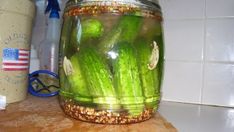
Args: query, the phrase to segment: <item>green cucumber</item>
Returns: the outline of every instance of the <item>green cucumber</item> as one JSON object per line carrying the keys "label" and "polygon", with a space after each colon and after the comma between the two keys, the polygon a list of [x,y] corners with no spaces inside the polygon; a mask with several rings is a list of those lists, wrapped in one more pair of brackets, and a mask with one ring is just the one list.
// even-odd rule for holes
{"label": "green cucumber", "polygon": [[[67,44],[68,46],[70,41],[69,38],[71,30],[72,21],[72,17],[68,16],[67,15],[63,22],[63,28],[62,28],[60,41],[59,54],[60,57],[66,55],[67,51],[66,52]],[[70,85],[67,80],[67,78],[62,67],[62,64],[59,64],[59,68],[60,84],[61,91],[67,91],[65,92],[68,93],[70,89]],[[60,60],[60,61],[64,58],[59,58]],[[61,94],[63,92],[60,92],[60,93]]]}
{"label": "green cucumber", "polygon": [[119,28],[115,28],[111,30],[110,33],[106,34],[107,35],[103,37],[103,40],[102,38],[99,44],[98,43],[98,48],[101,53],[105,54],[109,52],[114,46],[118,41],[119,38],[121,34],[121,29]]}
{"label": "green cucumber", "polygon": [[71,92],[71,85],[68,80],[68,78],[65,73],[63,66],[61,65],[63,65],[60,61],[59,66],[59,82],[60,90],[59,94],[63,96],[64,97],[69,98],[73,98],[73,96]]}
{"label": "green cucumber", "polygon": [[66,16],[66,17],[63,22],[63,27],[61,32],[60,45],[60,53],[59,51],[60,56],[66,56],[67,54],[67,57],[69,53],[68,52],[70,44],[70,37],[72,29],[72,26],[73,20],[71,16]]}
{"label": "green cucumber", "polygon": [[120,21],[118,27],[121,28],[122,33],[121,34],[119,38],[119,41],[125,41],[131,43],[134,41],[138,34],[142,26],[143,20],[143,18],[141,17],[136,16],[132,16],[128,15],[130,16],[122,16],[120,19]]}
{"label": "green cucumber", "polygon": [[141,28],[143,19],[141,17],[131,16],[121,16],[118,23],[117,24],[110,32],[103,37],[98,45],[99,46],[98,48],[101,52],[105,54],[111,50],[114,46],[116,44],[120,41],[126,41],[130,43],[132,43],[137,36],[138,32]]}
{"label": "green cucumber", "polygon": [[64,71],[62,67],[59,67],[59,79],[60,89],[65,92],[70,92],[70,83],[69,83]]}
{"label": "green cucumber", "polygon": [[155,37],[155,41],[157,42],[159,49],[159,55],[158,70],[159,78],[161,78],[161,79],[158,85],[160,85],[157,87],[160,87],[157,89],[158,93],[160,93],[160,89],[159,89],[161,87],[163,75],[164,67],[164,42],[163,37],[164,39],[163,34],[160,35]]}
{"label": "green cucumber", "polygon": [[81,59],[79,59],[79,63],[82,70],[82,73],[85,75],[88,86],[90,90],[90,92],[93,97],[93,102],[97,104],[114,105],[118,105],[119,102],[116,95],[116,92],[113,86],[112,81],[110,70],[108,68],[106,64],[105,66],[105,62],[103,59],[93,47],[86,47],[80,49],[79,55]]}
{"label": "green cucumber", "polygon": [[142,86],[145,99],[145,102],[147,105],[152,103],[152,106],[154,106],[153,104],[159,101],[160,95],[159,90],[161,81],[160,77],[159,67],[157,66],[153,69],[148,69],[149,59],[152,53],[153,48],[154,47],[150,44],[154,42],[152,41],[145,41],[147,40],[140,38],[142,39],[137,39],[135,43],[135,46],[137,50],[138,65],[141,79],[141,84]]}
{"label": "green cucumber", "polygon": [[[80,46],[80,44],[85,44],[91,42],[93,38],[94,39],[98,38],[102,36],[104,31],[104,28],[101,22],[95,19],[88,19],[80,21],[79,17],[75,17],[72,26],[71,36],[70,41],[70,45],[68,45],[68,51],[70,50],[72,53],[77,51],[77,47],[78,49]],[[69,55],[68,57],[70,57]]]}
{"label": "green cucumber", "polygon": [[73,94],[74,98],[76,101],[85,102],[92,102],[92,99],[88,88],[86,84],[86,81],[81,72],[81,71],[78,59],[80,59],[78,53],[77,53],[73,55],[70,60],[73,68],[73,72],[72,74],[68,76],[68,80],[71,85],[71,91]]}
{"label": "green cucumber", "polygon": [[99,20],[93,19],[87,19],[85,20],[84,20],[81,22],[82,32],[81,36],[83,40],[85,40],[89,38],[98,38],[102,36],[104,31],[104,28],[102,24]]}
{"label": "green cucumber", "polygon": [[116,50],[116,53],[118,53],[118,57],[114,60],[113,61],[114,81],[114,84],[118,92],[118,97],[119,95],[121,106],[122,104],[124,108],[128,110],[128,112],[132,115],[138,115],[142,112],[144,107],[143,102],[144,104],[143,96],[139,74],[135,51],[133,47],[130,43],[124,42],[119,42],[114,49]]}
{"label": "green cucumber", "polygon": [[71,44],[77,47],[79,46],[81,37],[81,32],[80,19],[78,17],[74,17],[76,18],[74,21],[73,25],[72,26],[71,37],[70,38]]}
{"label": "green cucumber", "polygon": [[77,37],[76,36],[78,27],[77,26],[78,21],[79,21],[78,17],[73,17],[72,19],[70,18],[72,22],[67,24],[70,24],[69,28],[70,28],[67,33],[68,34],[70,35],[66,37],[69,38],[69,43],[66,43],[65,46],[65,55],[68,59],[69,58],[74,55],[77,51],[78,45]]}

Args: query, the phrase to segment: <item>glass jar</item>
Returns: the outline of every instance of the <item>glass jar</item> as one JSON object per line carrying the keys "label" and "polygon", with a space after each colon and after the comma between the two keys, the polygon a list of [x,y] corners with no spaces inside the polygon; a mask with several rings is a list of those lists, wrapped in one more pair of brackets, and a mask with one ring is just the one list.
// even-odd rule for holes
{"label": "glass jar", "polygon": [[64,21],[61,35],[60,46],[60,68],[59,72],[61,89],[60,94],[60,99],[61,105],[67,115],[83,121],[106,124],[124,124],[140,122],[148,119],[152,117],[157,109],[160,99],[160,88],[162,79],[163,67],[163,60],[164,54],[163,47],[162,15],[157,1],[135,0],[69,0],[64,13]]}

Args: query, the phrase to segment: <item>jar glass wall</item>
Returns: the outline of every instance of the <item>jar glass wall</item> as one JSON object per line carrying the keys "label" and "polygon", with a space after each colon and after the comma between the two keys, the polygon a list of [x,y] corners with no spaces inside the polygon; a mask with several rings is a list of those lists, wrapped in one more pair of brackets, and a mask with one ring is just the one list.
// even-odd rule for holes
{"label": "jar glass wall", "polygon": [[108,124],[123,124],[139,122],[149,119],[157,109],[160,98],[160,88],[162,80],[163,68],[163,43],[162,18],[160,8],[157,3],[146,1],[143,2],[134,0],[120,1],[113,0],[109,1],[98,1],[86,0],[80,1],[70,0],[67,4],[64,14],[64,20],[60,43],[60,58],[61,60],[59,73],[61,89],[60,94],[60,101],[65,113],[74,118],[85,121]]}

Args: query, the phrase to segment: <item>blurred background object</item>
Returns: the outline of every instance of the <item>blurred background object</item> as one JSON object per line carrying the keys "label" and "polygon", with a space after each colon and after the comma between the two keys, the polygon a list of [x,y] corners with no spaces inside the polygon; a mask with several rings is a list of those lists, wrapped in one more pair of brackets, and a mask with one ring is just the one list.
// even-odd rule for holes
{"label": "blurred background object", "polygon": [[[43,30],[41,30],[43,35],[40,36],[42,40],[39,42],[32,42],[31,62],[30,75],[29,74],[30,79],[29,84],[29,92],[35,96],[45,97],[57,95],[59,86],[58,81],[59,83],[58,76],[58,61],[60,33],[61,29],[60,8],[61,1],[60,0],[60,5],[58,0],[49,0],[45,1],[39,0],[36,3],[38,11],[37,14],[37,20],[39,20],[35,22],[35,27],[37,27],[41,25]],[[33,40],[37,39],[34,36]],[[37,33],[35,30],[34,31]]]}
{"label": "blurred background object", "polygon": [[6,96],[1,98],[1,102],[11,103],[21,101],[25,99],[27,94],[28,77],[29,65],[30,53],[30,49],[31,33],[35,10],[35,6],[33,2],[29,0],[0,0],[0,27],[1,25],[0,32],[0,68],[1,66],[0,75],[0,96]]}

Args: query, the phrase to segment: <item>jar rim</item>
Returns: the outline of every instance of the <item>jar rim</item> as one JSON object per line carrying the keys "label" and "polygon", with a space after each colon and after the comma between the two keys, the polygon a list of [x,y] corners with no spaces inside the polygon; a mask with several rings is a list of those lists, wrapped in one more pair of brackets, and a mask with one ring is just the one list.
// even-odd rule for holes
{"label": "jar rim", "polygon": [[91,15],[93,15],[91,16],[109,13],[124,15],[133,15],[141,17],[145,17],[157,19],[159,21],[163,21],[161,9],[159,5],[158,4],[147,1],[139,1],[138,3],[132,2],[128,2],[121,0],[69,0],[67,4],[63,15],[64,17],[69,16]]}
{"label": "jar rim", "polygon": [[139,6],[145,6],[156,9],[161,12],[161,8],[159,4],[158,0],[68,0],[66,4],[66,8],[68,8],[72,6],[73,5],[80,5],[81,3],[90,2],[115,2],[124,3],[135,4]]}

